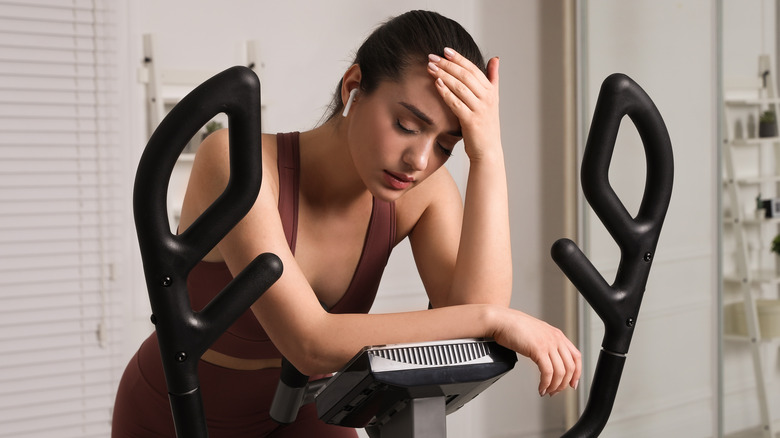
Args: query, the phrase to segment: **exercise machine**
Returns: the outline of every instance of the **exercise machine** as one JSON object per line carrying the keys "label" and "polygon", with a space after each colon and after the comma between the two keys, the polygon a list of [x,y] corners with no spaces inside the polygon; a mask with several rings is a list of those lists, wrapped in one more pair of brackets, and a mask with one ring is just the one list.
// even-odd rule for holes
{"label": "exercise machine", "polygon": [[365,428],[370,438],[437,438],[446,436],[446,415],[456,411],[513,368],[518,358],[514,352],[492,341],[483,339],[461,339],[451,341],[366,347],[333,377],[309,382],[309,378],[299,372],[287,360],[283,361],[281,378],[271,408],[270,416],[281,424],[294,422],[301,405],[315,401],[319,418],[328,423],[355,428]]}
{"label": "exercise machine", "polygon": [[[235,66],[204,82],[172,109],[152,135],[139,164],[134,193],[134,214],[146,278],[177,437],[208,437],[198,382],[197,362],[208,347],[282,274],[282,263],[274,254],[261,254],[200,312],[191,310],[185,281],[191,269],[251,208],[259,192],[262,175],[260,144],[260,84],[252,70]],[[604,81],[597,102],[583,158],[581,179],[584,195],[619,246],[622,255],[614,283],[608,284],[573,241],[561,239],[552,246],[552,257],[601,318],[606,328],[588,400],[581,418],[563,437],[597,437],[607,423],[616,395],[660,233],[671,196],[673,177],[673,159],[670,139],[659,111],[640,86],[623,74],[613,74]],[[487,339],[469,339],[430,343],[364,347],[335,377],[312,381],[283,359],[282,375],[271,410],[272,417],[282,423],[293,421],[301,405],[314,402],[322,421],[352,427],[364,427],[372,438],[417,437],[435,438],[446,437],[446,415],[457,410],[513,368],[517,359],[515,353]],[[166,213],[167,185],[176,160],[188,141],[206,121],[221,111],[227,114],[230,128],[230,181],[226,190],[188,229],[178,236],[171,234]],[[647,164],[644,195],[636,218],[629,214],[608,182],[608,171],[622,117],[630,117],[643,141]]]}

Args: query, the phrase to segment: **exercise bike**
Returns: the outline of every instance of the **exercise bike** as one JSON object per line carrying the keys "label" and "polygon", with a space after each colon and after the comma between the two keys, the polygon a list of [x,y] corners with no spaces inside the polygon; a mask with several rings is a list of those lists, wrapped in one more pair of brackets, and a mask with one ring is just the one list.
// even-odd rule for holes
{"label": "exercise bike", "polygon": [[[281,276],[283,267],[279,257],[268,253],[259,255],[199,313],[191,309],[186,283],[189,272],[250,209],[258,195],[262,178],[260,114],[260,83],[253,71],[235,66],[202,83],[173,108],[152,135],[139,162],[134,191],[134,216],[148,289],[177,437],[208,437],[196,363],[211,344]],[[611,412],[672,190],[673,166],[671,143],[664,123],[652,100],[632,79],[617,73],[603,81],[582,161],[582,187],[586,198],[618,245],[622,255],[614,283],[609,285],[572,240],[561,239],[552,246],[552,257],[601,318],[606,328],[588,399],[581,418],[563,437],[596,437],[603,430]],[[446,437],[446,415],[457,410],[513,368],[517,354],[488,339],[466,339],[443,342],[366,347],[332,378],[311,381],[284,358],[281,377],[271,410],[272,418],[282,423],[293,422],[301,405],[315,402],[319,417],[325,422],[352,427],[364,427],[371,438],[423,437],[440,438]],[[230,179],[225,192],[181,235],[171,234],[166,212],[167,185],[177,159],[188,140],[217,113],[227,113],[229,125]],[[643,140],[647,163],[645,190],[638,214],[632,218],[609,184],[608,171],[621,119],[628,114]]]}

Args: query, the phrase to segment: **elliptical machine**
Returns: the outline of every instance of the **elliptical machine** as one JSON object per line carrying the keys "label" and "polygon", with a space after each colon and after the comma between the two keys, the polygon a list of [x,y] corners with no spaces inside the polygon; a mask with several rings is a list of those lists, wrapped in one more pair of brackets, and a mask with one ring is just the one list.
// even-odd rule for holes
{"label": "elliptical machine", "polygon": [[[177,436],[199,438],[208,436],[198,380],[197,362],[210,345],[280,277],[283,268],[278,256],[262,253],[200,312],[192,311],[185,282],[190,271],[251,208],[259,192],[262,177],[259,79],[250,69],[235,66],[202,83],[173,108],[152,135],[139,162],[134,191],[134,215],[148,289]],[[616,73],[605,80],[601,88],[583,158],[581,176],[584,195],[619,246],[622,255],[614,283],[610,286],[573,242],[563,238],[552,246],[552,257],[602,319],[606,329],[588,400],[581,418],[563,437],[596,437],[607,423],[616,395],[656,247],[671,196],[673,177],[673,160],[670,138],[659,112],[645,92],[629,77]],[[332,378],[311,382],[285,359],[271,414],[278,422],[293,422],[301,404],[316,402],[319,417],[328,423],[365,428],[372,438],[420,437],[441,438],[446,436],[445,415],[454,412],[512,369],[517,359],[515,353],[489,340],[471,339],[431,343],[366,347]],[[189,139],[215,114],[226,112],[230,128],[230,179],[227,190],[181,235],[171,234],[166,212],[167,185],[177,159]],[[608,171],[621,119],[628,114],[643,140],[647,163],[645,190],[637,217],[631,217],[609,184]]]}

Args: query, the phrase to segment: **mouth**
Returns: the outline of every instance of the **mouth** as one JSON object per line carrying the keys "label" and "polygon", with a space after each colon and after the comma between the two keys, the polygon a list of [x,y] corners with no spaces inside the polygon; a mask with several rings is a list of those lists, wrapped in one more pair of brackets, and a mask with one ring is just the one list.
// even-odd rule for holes
{"label": "mouth", "polygon": [[415,181],[414,178],[403,174],[399,174],[385,170],[384,173],[386,181],[392,189],[401,190],[408,188]]}

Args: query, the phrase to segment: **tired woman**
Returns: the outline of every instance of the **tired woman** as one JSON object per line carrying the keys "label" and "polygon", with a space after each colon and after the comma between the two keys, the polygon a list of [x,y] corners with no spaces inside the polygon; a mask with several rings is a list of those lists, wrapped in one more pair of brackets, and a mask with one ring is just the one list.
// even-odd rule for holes
{"label": "tired woman", "polygon": [[[459,24],[434,12],[412,11],[385,22],[368,37],[338,84],[328,119],[313,130],[262,136],[264,176],[260,194],[250,212],[191,272],[188,283],[194,309],[200,309],[261,252],[276,253],[285,265],[283,275],[201,358],[199,374],[210,436],[301,437],[354,437],[356,431],[320,422],[312,405],[304,407],[293,425],[278,425],[267,414],[279,376],[282,355],[307,376],[336,372],[364,346],[485,336],[533,360],[540,370],[539,394],[554,394],[577,385],[581,370],[580,353],[561,331],[540,320],[508,307],[513,287],[506,179],[499,122],[499,59],[485,61],[472,38]],[[173,436],[174,432],[156,337],[152,333],[129,363],[118,392],[113,425],[113,437]],[[368,314],[392,248],[407,237],[432,308],[408,313]],[[186,229],[225,189],[229,176],[227,131],[220,131],[206,138],[197,153],[183,204],[180,230]],[[456,148],[462,148],[470,163],[464,202],[444,164]]]}

